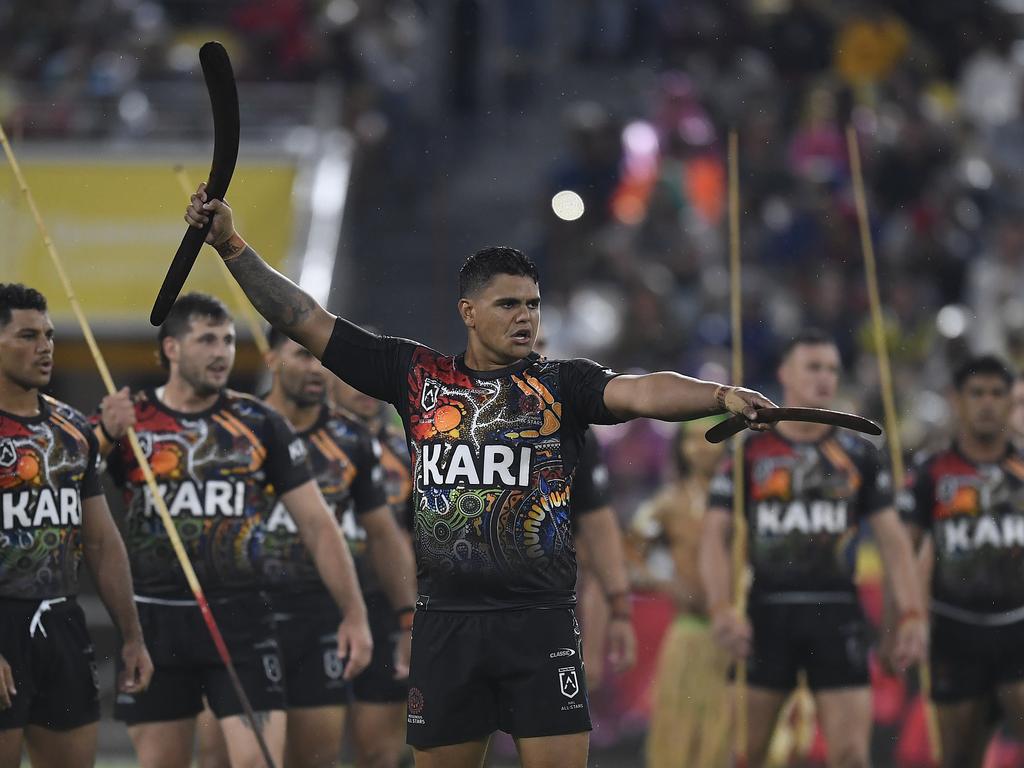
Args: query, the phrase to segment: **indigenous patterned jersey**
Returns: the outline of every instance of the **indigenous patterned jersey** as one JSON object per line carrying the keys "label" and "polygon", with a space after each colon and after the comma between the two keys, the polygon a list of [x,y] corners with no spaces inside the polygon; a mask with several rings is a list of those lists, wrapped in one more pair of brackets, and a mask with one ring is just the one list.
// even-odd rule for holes
{"label": "indigenous patterned jersey", "polygon": [[[745,511],[749,527],[749,552],[754,571],[752,598],[765,597],[778,602],[801,599],[797,593],[814,593],[816,602],[850,599],[855,591],[851,568],[845,564],[844,551],[861,520],[892,505],[891,476],[882,463],[877,449],[863,438],[836,429],[817,442],[791,442],[776,432],[756,433],[747,439],[744,446]],[[733,496],[732,458],[726,460],[711,484],[709,506],[732,510]]]}
{"label": "indigenous patterned jersey", "polygon": [[0,597],[46,599],[77,594],[78,576],[82,555],[81,533],[83,500],[102,494],[97,471],[98,451],[96,440],[86,418],[70,406],[46,396],[40,396],[38,416],[26,417],[0,412]]}
{"label": "indigenous patterned jersey", "polygon": [[420,608],[478,610],[573,604],[576,567],[570,512],[574,475],[587,424],[618,421],[603,403],[604,386],[614,374],[588,360],[557,361],[531,355],[506,368],[485,372],[468,370],[461,357],[446,356],[410,341],[372,335],[340,319],[322,359],[327,367],[364,393],[395,404],[402,417],[412,449],[415,515],[413,537],[417,560]]}
{"label": "indigenous patterned jersey", "polygon": [[1024,457],[1012,447],[1001,461],[988,464],[978,464],[968,459],[954,446],[921,459],[908,474],[906,491],[900,495],[900,508],[905,518],[933,535],[935,554],[932,590],[935,610],[941,613],[946,606],[981,614],[1006,612],[1024,607]]}
{"label": "indigenous patterned jersey", "polygon": [[386,495],[386,501],[400,527],[410,532],[413,527],[413,514],[412,507],[413,487],[409,448],[404,435],[399,429],[384,425],[377,434],[377,439],[381,449],[381,464],[384,475],[384,487]]}
{"label": "indigenous patterned jersey", "polygon": [[[227,389],[210,409],[197,413],[176,412],[160,402],[153,391],[141,392],[135,399],[136,430],[187,553],[205,591],[210,594],[253,588],[266,541],[265,521],[278,496],[310,480],[306,449],[285,419],[257,399]],[[126,509],[123,530],[137,594],[156,596],[189,596],[189,589],[127,440],[119,442],[107,459],[111,475],[124,492]]]}
{"label": "indigenous patterned jersey", "polygon": [[[354,419],[341,411],[324,405],[313,427],[299,434],[307,449],[313,474],[326,501],[343,531],[358,567],[363,563],[366,546],[366,533],[357,521],[358,516],[385,504],[380,466],[378,461],[379,447],[367,430]],[[296,525],[282,503],[278,502],[268,519],[266,538],[261,552],[260,571],[263,579],[275,586],[322,585],[312,556],[302,542]]]}

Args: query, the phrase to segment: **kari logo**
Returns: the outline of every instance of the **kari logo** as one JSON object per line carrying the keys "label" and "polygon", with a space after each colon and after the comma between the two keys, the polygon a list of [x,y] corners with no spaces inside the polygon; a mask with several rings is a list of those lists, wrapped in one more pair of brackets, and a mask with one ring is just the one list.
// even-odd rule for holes
{"label": "kari logo", "polygon": [[553,659],[558,658],[571,656],[575,655],[575,650],[568,648],[561,648],[549,654],[549,658]]}
{"label": "kari logo", "polygon": [[7,468],[13,466],[17,460],[17,452],[12,441],[6,439],[0,447],[0,466]]}
{"label": "kari logo", "polygon": [[560,690],[563,695],[571,699],[578,695],[580,688],[578,681],[576,667],[568,667],[558,669],[558,674]]}

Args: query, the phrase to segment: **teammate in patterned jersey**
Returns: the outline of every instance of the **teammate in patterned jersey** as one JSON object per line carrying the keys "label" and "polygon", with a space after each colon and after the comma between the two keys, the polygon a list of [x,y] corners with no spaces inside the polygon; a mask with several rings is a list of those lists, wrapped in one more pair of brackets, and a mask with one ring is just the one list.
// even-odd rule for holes
{"label": "teammate in patterned jersey", "polygon": [[0,767],[17,768],[25,744],[33,766],[74,768],[94,765],[99,707],[94,651],[77,598],[80,566],[83,559],[122,638],[119,692],[137,694],[148,685],[153,670],[131,594],[131,581],[126,551],[111,516],[99,482],[97,441],[85,416],[69,406],[39,392],[51,382],[54,341],[45,298],[35,290],[19,284],[0,284]]}
{"label": "teammate in patterned jersey", "polygon": [[907,489],[900,497],[900,507],[917,540],[933,544],[920,550],[933,554],[921,563],[930,597],[932,697],[937,706],[942,744],[942,766],[968,768],[981,766],[988,741],[1000,713],[1016,736],[1024,736],[1024,455],[1012,445],[1009,424],[1013,376],[1008,366],[996,357],[984,356],[967,360],[955,373],[953,403],[957,420],[957,436],[950,446],[918,461],[907,476]]}
{"label": "teammate in patterned jersey", "polygon": [[[353,681],[354,700],[347,718],[356,768],[398,768],[409,749],[405,744],[407,677],[397,679],[393,661],[395,638],[404,638],[399,619],[370,568],[360,568],[359,572],[374,641],[374,655],[368,668]],[[386,412],[390,407],[380,401],[362,394],[335,376],[331,376],[331,397],[339,406],[362,420],[376,437],[381,447],[381,466],[384,471],[387,503],[406,540],[411,543],[412,515],[412,475],[409,466],[409,455],[404,434],[389,425]]]}
{"label": "teammate in patterned jersey", "polygon": [[[910,539],[894,507],[890,476],[877,448],[859,436],[823,425],[781,422],[774,431],[753,436],[743,444],[744,506],[749,528],[749,556],[754,575],[747,617],[740,616],[731,605],[733,592],[728,544],[732,526],[733,487],[731,458],[712,482],[701,542],[701,573],[716,640],[737,658],[748,657],[749,765],[762,766],[778,713],[803,669],[816,702],[832,766],[869,766],[871,714],[867,627],[844,551],[860,523],[868,522],[878,544],[893,604],[900,613],[893,658],[899,670],[917,662],[924,651],[926,634]],[[778,371],[786,406],[827,407],[836,394],[841,361],[835,343],[827,336],[809,329],[786,345]]]}
{"label": "teammate in patterned jersey", "polygon": [[397,406],[411,446],[414,481],[414,545],[417,557],[419,595],[414,623],[406,735],[420,768],[479,766],[491,734],[498,728],[514,735],[525,768],[584,766],[588,750],[590,722],[574,606],[576,567],[571,528],[573,482],[585,431],[592,423],[614,423],[641,416],[680,421],[726,410],[741,414],[758,429],[756,408],[773,404],[757,393],[668,373],[621,377],[589,360],[550,360],[532,352],[539,325],[540,294],[536,266],[515,248],[487,248],[469,257],[460,272],[459,314],[469,332],[465,354],[449,357],[412,341],[369,333],[327,312],[297,286],[267,266],[234,230],[229,205],[209,200],[201,186],[185,215],[191,226],[211,225],[208,237],[263,317],[322,359],[328,368],[359,390]]}
{"label": "teammate in patterned jersey", "polygon": [[[160,357],[169,374],[166,384],[133,397],[135,427],[190,560],[203,587],[270,748],[280,764],[285,740],[285,700],[282,664],[267,597],[259,591],[270,538],[265,524],[277,500],[283,503],[312,555],[317,571],[345,617],[337,629],[338,656],[349,658],[343,676],[350,680],[369,660],[371,641],[350,555],[310,473],[306,448],[282,416],[260,401],[225,388],[236,354],[233,320],[220,300],[201,294],[190,294],[177,300],[159,331]],[[118,697],[114,714],[126,723],[142,766],[189,766],[196,719],[205,695],[224,732],[232,765],[256,765],[261,759],[238,699],[215,650],[126,440],[107,446],[109,471],[124,493],[126,511],[123,525],[142,625],[148,633],[156,669],[148,692]]]}

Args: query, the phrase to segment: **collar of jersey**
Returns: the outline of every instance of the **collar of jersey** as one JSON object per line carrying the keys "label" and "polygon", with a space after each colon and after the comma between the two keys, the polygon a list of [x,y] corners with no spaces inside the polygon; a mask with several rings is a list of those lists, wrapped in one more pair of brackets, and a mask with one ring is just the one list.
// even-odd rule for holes
{"label": "collar of jersey", "polygon": [[778,439],[787,444],[793,446],[818,446],[835,435],[838,429],[837,427],[832,427],[820,437],[813,440],[794,440],[784,435],[776,429],[767,434],[774,434]]}
{"label": "collar of jersey", "polygon": [[37,397],[39,405],[39,413],[34,416],[23,416],[5,411],[0,408],[0,416],[12,419],[24,424],[36,424],[44,422],[49,417],[51,409],[49,405],[40,393]]}
{"label": "collar of jersey", "polygon": [[[321,404],[319,414],[310,427],[300,431],[296,430],[296,434],[301,437],[305,437],[311,434],[324,425],[328,420],[331,414],[331,408],[326,402]],[[348,415],[345,410],[340,413]]]}
{"label": "collar of jersey", "polygon": [[455,365],[459,371],[475,379],[488,380],[498,379],[521,372],[542,358],[537,352],[531,352],[529,355],[509,366],[489,371],[479,371],[472,369],[465,365],[463,353],[455,357]]}
{"label": "collar of jersey", "polygon": [[156,387],[152,387],[145,390],[147,398],[159,409],[174,416],[184,419],[198,419],[203,418],[222,409],[226,400],[226,389],[221,390],[217,399],[212,406],[202,411],[192,412],[179,411],[168,406],[157,396]]}
{"label": "collar of jersey", "polygon": [[991,462],[979,462],[967,456],[962,450],[957,439],[952,440],[952,452],[972,467],[997,466],[1003,463],[1004,461],[1015,453],[1014,445],[1012,441],[1008,441],[1006,451],[998,460]]}

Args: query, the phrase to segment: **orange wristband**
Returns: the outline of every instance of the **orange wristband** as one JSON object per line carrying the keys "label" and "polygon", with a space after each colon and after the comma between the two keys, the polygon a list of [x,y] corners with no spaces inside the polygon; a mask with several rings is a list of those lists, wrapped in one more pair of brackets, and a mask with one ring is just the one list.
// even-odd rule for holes
{"label": "orange wristband", "polygon": [[901,627],[906,623],[910,621],[922,621],[924,617],[920,611],[916,610],[909,610],[902,613],[899,618],[897,623],[897,627]]}
{"label": "orange wristband", "polygon": [[411,607],[407,607],[398,610],[396,613],[400,630],[405,631],[409,631],[412,629],[415,612],[415,609]]}

